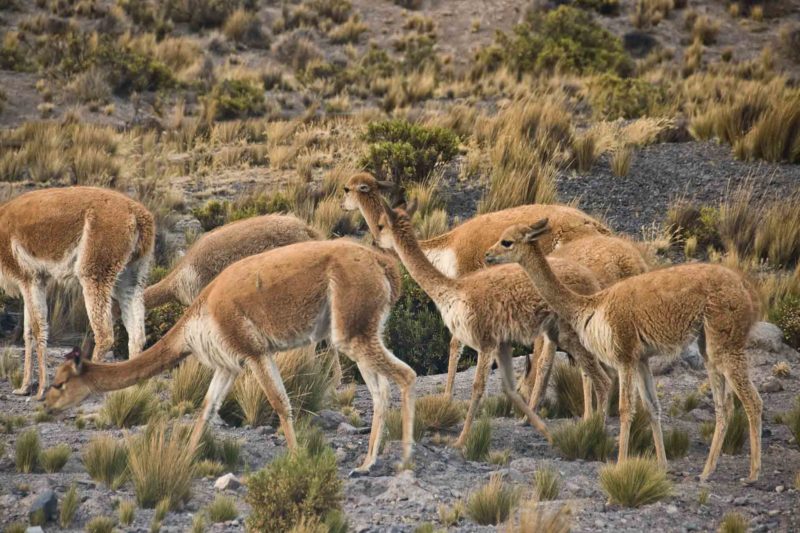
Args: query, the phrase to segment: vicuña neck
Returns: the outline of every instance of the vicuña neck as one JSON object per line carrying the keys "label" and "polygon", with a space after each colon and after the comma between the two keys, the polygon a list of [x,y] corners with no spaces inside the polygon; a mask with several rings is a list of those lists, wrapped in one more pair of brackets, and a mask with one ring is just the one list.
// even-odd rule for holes
{"label": "vicu\u00f1a neck", "polygon": [[191,353],[183,342],[183,321],[181,320],[166,334],[158,342],[135,358],[124,362],[116,363],[94,363],[87,361],[83,363],[85,367],[83,375],[95,392],[106,392],[126,388],[176,366]]}
{"label": "vicu\u00f1a neck", "polygon": [[438,304],[451,294],[455,287],[454,281],[446,276],[433,265],[425,255],[413,233],[410,223],[406,221],[400,221],[393,227],[392,231],[395,243],[395,249],[406,268],[414,279],[431,298]]}
{"label": "vicu\u00f1a neck", "polygon": [[574,325],[579,320],[584,310],[592,304],[592,299],[576,293],[562,283],[560,279],[556,276],[542,251],[538,242],[534,242],[526,247],[526,251],[520,264],[532,280],[537,290],[545,301],[562,319],[566,320]]}
{"label": "vicu\u00f1a neck", "polygon": [[[364,196],[358,204],[373,238],[377,242],[380,238],[380,231],[378,227],[379,221],[383,211],[380,197],[372,196]],[[442,235],[418,242],[419,247],[424,251],[436,249],[447,248],[450,242],[449,232]]]}

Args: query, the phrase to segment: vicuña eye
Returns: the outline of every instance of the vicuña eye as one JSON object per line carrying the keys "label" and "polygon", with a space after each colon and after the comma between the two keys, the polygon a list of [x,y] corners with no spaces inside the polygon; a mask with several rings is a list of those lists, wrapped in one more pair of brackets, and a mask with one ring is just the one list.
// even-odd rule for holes
{"label": "vicu\u00f1a eye", "polygon": [[384,225],[383,224],[379,224],[378,227],[379,231],[382,231],[384,229]]}
{"label": "vicu\u00f1a eye", "polygon": [[344,187],[344,191],[345,193],[349,193],[350,192],[350,188],[348,187]]}
{"label": "vicu\u00f1a eye", "polygon": [[502,247],[509,248],[513,245],[512,241],[506,240],[504,240],[500,243]]}

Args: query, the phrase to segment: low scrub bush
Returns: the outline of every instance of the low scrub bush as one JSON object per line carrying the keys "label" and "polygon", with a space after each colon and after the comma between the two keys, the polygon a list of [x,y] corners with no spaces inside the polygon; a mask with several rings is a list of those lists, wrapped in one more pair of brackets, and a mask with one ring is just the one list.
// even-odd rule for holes
{"label": "low scrub bush", "polygon": [[690,440],[688,432],[678,429],[673,429],[666,432],[664,436],[665,453],[669,460],[685,457],[688,453],[690,446]]}
{"label": "low scrub bush", "polygon": [[19,436],[16,443],[16,468],[19,473],[31,473],[38,467],[41,450],[41,446],[38,433],[35,429],[29,429]]}
{"label": "low scrub bush", "polygon": [[112,489],[118,488],[127,479],[128,457],[128,451],[125,445],[112,437],[102,435],[93,438],[86,446],[82,455],[83,464],[91,478],[106,485]]}
{"label": "low scrub bush", "polygon": [[69,445],[65,444],[61,444],[56,446],[42,450],[39,460],[44,471],[48,473],[60,472],[69,459],[71,452]]}
{"label": "low scrub bush", "polygon": [[164,421],[154,421],[140,434],[128,439],[129,455],[128,459],[130,475],[133,484],[137,502],[141,507],[152,508],[166,498],[169,502],[169,508],[174,508],[188,500],[191,494],[191,483],[193,476],[193,455],[187,448],[186,440],[175,424],[170,429]]}
{"label": "low scrub bush", "polygon": [[787,426],[794,437],[796,445],[800,447],[800,397],[798,397],[795,402],[795,406],[789,411],[782,416],[783,422]]}
{"label": "low scrub bush", "polygon": [[[735,405],[733,413],[730,418],[725,434],[722,447],[722,452],[729,455],[737,455],[741,453],[745,442],[749,433],[749,424],[746,415],[737,397],[734,403]],[[700,427],[700,431],[701,435],[706,442],[711,442],[715,428],[715,422],[704,422]]]}
{"label": "low scrub bush", "polygon": [[553,509],[535,501],[531,501],[521,506],[518,521],[507,528],[508,533],[569,533],[571,526],[571,513],[569,505],[561,505]]}
{"label": "low scrub bush", "polygon": [[594,114],[600,118],[607,120],[614,120],[620,118],[632,119],[641,117],[658,115],[666,100],[665,90],[658,85],[639,78],[622,78],[615,74],[606,74],[591,79],[589,85],[590,100]]}
{"label": "low scrub bush", "polygon": [[613,465],[607,465],[601,469],[599,481],[602,488],[611,502],[628,507],[638,507],[659,501],[671,495],[672,487],[664,470],[660,468],[654,460],[646,458],[631,458]]}
{"label": "low scrub bush", "polygon": [[499,476],[493,476],[489,482],[472,493],[467,499],[466,508],[467,516],[475,523],[481,525],[495,525],[505,522],[511,515],[513,509],[519,500],[519,493],[514,489],[506,485]]}
{"label": "low scrub bush", "polygon": [[415,401],[415,423],[419,423],[425,430],[429,430],[438,431],[451,429],[463,420],[464,414],[462,407],[449,396],[442,394],[424,396],[419,398]]}
{"label": "low scrub bush", "polygon": [[302,447],[296,453],[282,455],[263,469],[248,477],[246,482],[248,489],[246,500],[252,510],[245,523],[249,531],[287,531],[302,520],[323,517],[332,511],[341,510],[342,494],[342,483],[337,474],[336,460],[332,450],[328,449],[314,456]]}
{"label": "low scrub bush", "polygon": [[263,115],[266,109],[263,87],[254,80],[240,79],[229,79],[218,82],[213,88],[208,98],[207,107],[207,118],[221,120],[250,117]]}
{"label": "low scrub bush", "polygon": [[548,414],[557,418],[567,418],[582,417],[583,413],[583,391],[582,378],[580,370],[577,366],[566,363],[558,362],[552,371],[551,382],[555,393],[553,402],[548,405]]}
{"label": "low scrub bush", "polygon": [[554,10],[544,12],[536,10],[529,11],[523,23],[514,27],[512,34],[498,33],[494,47],[479,52],[475,73],[490,72],[505,64],[517,73],[566,72],[578,75],[611,72],[624,76],[633,71],[633,62],[625,51],[619,38],[600,26],[589,12],[563,5]]}
{"label": "low scrub bush", "polygon": [[483,415],[491,418],[506,417],[514,417],[516,413],[514,405],[508,396],[504,394],[490,396],[481,401],[481,411]]}
{"label": "low scrub bush", "polygon": [[212,375],[212,371],[203,365],[194,357],[189,357],[181,365],[172,372],[172,379],[170,382],[170,397],[172,404],[176,406],[188,401],[194,408],[200,407],[208,390]]}
{"label": "low scrub bush", "polygon": [[126,500],[119,503],[118,512],[119,524],[126,526],[131,525],[135,517],[136,503],[130,500]]}
{"label": "low scrub bush", "polygon": [[420,181],[426,179],[438,161],[447,162],[457,154],[458,146],[458,138],[451,130],[439,127],[426,127],[398,119],[370,123],[364,139],[368,142],[367,153],[361,158],[361,165],[380,179],[391,179],[398,183],[409,181]]}
{"label": "low scrub bush", "polygon": [[750,524],[746,517],[740,513],[731,511],[725,514],[721,522],[720,521],[719,533],[746,533],[749,529]]}
{"label": "low scrub bush", "polygon": [[84,530],[88,533],[112,533],[114,529],[115,523],[112,518],[103,516],[93,517],[86,525]]}
{"label": "low scrub bush", "polygon": [[95,62],[97,68],[104,72],[108,82],[115,93],[125,95],[135,91],[139,92],[160,90],[172,88],[177,84],[172,71],[167,65],[151,55],[146,54],[136,48],[113,41],[108,40],[98,47]]}
{"label": "low scrub bush", "polygon": [[463,453],[464,457],[471,461],[485,461],[488,459],[491,445],[491,436],[492,432],[491,423],[488,418],[481,418],[477,420],[468,433],[464,442]]}
{"label": "low scrub bush", "polygon": [[562,456],[571,460],[580,459],[605,461],[612,451],[614,446],[613,440],[606,431],[603,419],[600,415],[596,415],[589,419],[566,423],[560,426],[552,432],[553,444]]}

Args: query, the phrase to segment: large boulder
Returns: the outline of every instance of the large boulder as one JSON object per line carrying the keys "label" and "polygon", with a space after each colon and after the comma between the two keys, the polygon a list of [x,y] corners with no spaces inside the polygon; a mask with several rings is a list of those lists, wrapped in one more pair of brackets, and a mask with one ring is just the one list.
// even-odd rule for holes
{"label": "large boulder", "polygon": [[785,344],[782,330],[777,326],[768,322],[758,322],[751,330],[748,340],[747,348],[752,349],[758,349],[773,353],[783,353],[792,348]]}
{"label": "large boulder", "polygon": [[44,523],[54,521],[58,515],[58,497],[52,489],[48,489],[37,495],[31,505],[28,513],[30,522],[35,522]]}

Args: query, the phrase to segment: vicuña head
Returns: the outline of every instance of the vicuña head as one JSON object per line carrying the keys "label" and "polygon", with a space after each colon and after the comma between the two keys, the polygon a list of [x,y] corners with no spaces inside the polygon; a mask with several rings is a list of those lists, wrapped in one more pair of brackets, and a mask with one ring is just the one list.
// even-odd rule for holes
{"label": "vicu\u00f1a head", "polygon": [[92,388],[84,376],[85,365],[90,363],[86,363],[79,348],[75,347],[65,355],[65,360],[57,369],[52,384],[47,390],[45,396],[45,405],[48,410],[59,411],[78,404],[93,392]]}
{"label": "vicu\u00f1a head", "polygon": [[402,204],[391,209],[387,203],[383,202],[383,212],[379,219],[378,226],[378,246],[384,249],[395,249],[395,235],[392,230],[394,229],[398,235],[409,236],[413,236],[414,229],[411,220],[417,208],[417,204],[414,199],[408,206]]}
{"label": "vicu\u00f1a head", "polygon": [[545,218],[529,226],[520,224],[509,227],[502,234],[498,242],[486,251],[485,256],[486,263],[491,264],[497,264],[519,262],[525,250],[525,246],[519,246],[519,243],[528,244],[551,232],[548,223],[548,219]]}
{"label": "vicu\u00f1a head", "polygon": [[358,173],[349,178],[344,188],[344,198],[341,204],[342,209],[350,211],[357,210],[364,200],[369,200],[372,194],[376,192],[386,193],[398,190],[398,187],[392,182],[379,180],[368,173]]}

